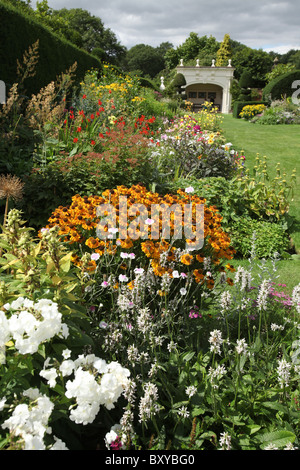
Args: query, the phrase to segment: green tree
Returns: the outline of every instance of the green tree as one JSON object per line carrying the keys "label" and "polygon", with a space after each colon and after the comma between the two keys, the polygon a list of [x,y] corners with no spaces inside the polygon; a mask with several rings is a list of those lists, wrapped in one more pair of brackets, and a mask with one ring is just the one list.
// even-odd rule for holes
{"label": "green tree", "polygon": [[271,72],[267,73],[266,76],[266,82],[268,83],[274,79],[275,78],[288,72],[295,70],[295,65],[293,64],[287,63],[289,64],[280,64],[280,63],[274,67]]}
{"label": "green tree", "polygon": [[94,49],[103,49],[105,56],[105,60],[114,63],[118,63],[126,53],[126,48],[120,44],[115,35],[109,28],[105,28],[101,19],[80,8],[68,9],[64,8],[59,10],[54,10],[54,15],[67,21],[71,28],[81,36],[82,40],[82,48],[88,52],[92,53]]}
{"label": "green tree", "polygon": [[175,68],[179,63],[182,58],[185,65],[195,63],[195,59],[199,59],[199,65],[210,65],[213,58],[215,58],[220,45],[218,41],[212,36],[208,37],[206,36],[199,37],[196,32],[191,32],[189,36],[184,43],[180,45],[175,49],[169,49],[165,56],[166,63],[169,68]]}
{"label": "green tree", "polygon": [[253,87],[260,88],[264,88],[266,81],[266,73],[270,72],[273,65],[273,61],[269,54],[261,49],[251,49],[250,47],[246,47],[237,51],[235,55],[233,55],[232,64],[235,68],[235,77],[239,80],[244,70],[246,70],[250,73],[253,80]]}
{"label": "green tree", "polygon": [[126,67],[127,71],[137,71],[141,72],[144,77],[148,76],[153,79],[165,66],[164,58],[161,54],[158,49],[153,47],[149,45],[141,44],[137,44],[127,51],[126,58]]}
{"label": "green tree", "polygon": [[232,53],[229,34],[225,34],[222,42],[219,49],[218,49],[216,57],[216,66],[225,66],[228,64],[228,60],[232,58]]}

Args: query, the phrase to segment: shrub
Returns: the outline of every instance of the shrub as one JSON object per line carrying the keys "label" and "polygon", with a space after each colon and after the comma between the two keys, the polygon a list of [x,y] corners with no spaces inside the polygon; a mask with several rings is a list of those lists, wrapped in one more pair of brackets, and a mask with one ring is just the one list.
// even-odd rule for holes
{"label": "shrub", "polygon": [[295,70],[282,75],[269,82],[263,90],[263,99],[269,103],[272,101],[281,99],[284,97],[291,97],[295,90],[291,87],[293,82],[300,79],[300,70]]}
{"label": "shrub", "polygon": [[[101,153],[93,151],[83,152],[57,157],[54,161],[35,169],[28,175],[24,177],[25,185],[24,196],[21,206],[25,216],[31,226],[40,227],[45,224],[51,212],[59,205],[68,203],[74,193],[89,195],[96,194],[114,186],[123,184],[128,186],[147,181],[151,184],[151,175],[149,159],[149,141],[146,130],[147,120],[142,118],[137,124],[137,128],[126,126],[124,121],[118,123],[111,127],[111,131],[106,133],[101,139],[98,138],[102,145]],[[81,137],[83,146],[86,140]]]}
{"label": "shrub", "polygon": [[247,120],[248,120],[252,119],[255,115],[260,114],[266,109],[266,106],[263,104],[254,104],[252,105],[247,105],[243,107],[241,113],[240,111],[239,117],[243,118]]}
{"label": "shrub", "polygon": [[[250,105],[250,106],[253,105],[253,101],[243,101],[237,100],[239,101],[235,101],[233,107],[233,117],[236,118],[240,118],[240,113],[245,106]],[[261,101],[259,102],[255,102],[255,105],[263,105],[267,106],[268,105],[267,101]]]}
{"label": "shrub", "polygon": [[253,247],[253,235],[255,235],[255,253],[258,258],[266,258],[273,257],[275,252],[282,256],[286,253],[289,248],[289,238],[282,226],[270,222],[245,218],[241,218],[231,225],[228,231],[237,254],[237,256],[248,257]]}

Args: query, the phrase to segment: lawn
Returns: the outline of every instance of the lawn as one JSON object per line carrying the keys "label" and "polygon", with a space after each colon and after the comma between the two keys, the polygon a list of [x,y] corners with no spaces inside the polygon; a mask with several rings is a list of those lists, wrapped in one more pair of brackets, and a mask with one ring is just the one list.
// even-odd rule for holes
{"label": "lawn", "polygon": [[[248,168],[252,169],[254,165],[257,154],[261,157],[266,156],[268,160],[269,172],[270,177],[274,177],[276,164],[280,162],[282,171],[286,171],[288,178],[293,169],[299,170],[300,142],[300,128],[296,125],[263,125],[253,124],[243,120],[236,119],[231,115],[223,115],[222,129],[227,141],[232,143],[235,150],[243,150],[246,157],[246,161]],[[278,263],[278,268],[279,282],[290,284],[288,278],[292,279],[291,286],[300,281],[300,216],[299,212],[300,200],[300,176],[298,171],[293,201],[291,202],[290,213],[295,219],[291,232],[291,236],[295,246],[296,254],[292,255],[291,260],[283,260]]]}

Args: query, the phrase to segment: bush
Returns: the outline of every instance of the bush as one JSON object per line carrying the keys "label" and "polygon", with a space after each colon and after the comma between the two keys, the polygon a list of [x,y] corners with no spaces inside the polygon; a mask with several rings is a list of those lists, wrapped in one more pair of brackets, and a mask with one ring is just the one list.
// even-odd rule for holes
{"label": "bush", "polygon": [[255,234],[255,253],[258,258],[266,258],[273,257],[274,253],[279,253],[281,256],[285,254],[289,248],[289,238],[282,226],[270,222],[245,218],[241,218],[232,224],[228,231],[237,254],[236,256],[249,257],[251,251],[253,246],[253,237]]}
{"label": "bush", "polygon": [[247,105],[243,107],[241,112],[239,115],[239,117],[243,118],[247,120],[248,120],[252,119],[255,115],[260,114],[265,110],[266,106],[262,104],[254,104],[252,105]]}
{"label": "bush", "polygon": [[300,70],[295,70],[282,75],[269,82],[263,90],[263,100],[268,102],[269,105],[271,101],[282,99],[284,97],[291,97],[295,90],[292,87],[292,83],[297,80],[300,80]]}
{"label": "bush", "polygon": [[[238,100],[237,102],[236,100],[233,106],[233,117],[236,118],[240,118],[240,114],[243,108],[244,107],[249,105],[251,106],[253,105],[253,101],[242,101]],[[260,102],[255,102],[255,105],[263,105],[267,106],[268,105],[267,101],[258,101]]]}
{"label": "bush", "polygon": [[268,125],[287,124],[300,124],[300,111],[297,106],[290,102],[290,97],[286,100],[277,100],[272,102],[270,107],[265,110],[261,116],[254,117],[251,121],[262,125],[266,124]]}

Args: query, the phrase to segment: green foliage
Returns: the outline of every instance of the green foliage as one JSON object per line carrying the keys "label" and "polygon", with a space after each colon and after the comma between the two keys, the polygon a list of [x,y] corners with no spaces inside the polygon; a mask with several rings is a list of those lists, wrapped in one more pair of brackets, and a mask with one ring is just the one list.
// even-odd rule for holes
{"label": "green foliage", "polygon": [[131,71],[140,70],[144,76],[148,76],[153,79],[164,67],[165,65],[164,59],[158,49],[153,47],[149,45],[141,44],[137,44],[128,50],[126,56],[126,70]]}
{"label": "green foliage", "polygon": [[[36,93],[68,68],[77,62],[76,77],[76,83],[79,84],[79,82],[84,76],[87,70],[93,67],[101,70],[102,66],[99,60],[65,40],[51,32],[47,27],[42,25],[30,15],[23,13],[12,7],[0,2],[0,13],[2,20],[2,27],[0,33],[0,61],[3,66],[1,73],[1,78],[9,87],[16,82],[16,59],[21,60],[24,52],[38,40],[39,42],[39,59],[36,69],[35,75],[28,78],[26,82],[26,95],[30,97],[32,93]],[[18,30],[18,34],[14,33]]]}
{"label": "green foliage", "polygon": [[275,100],[279,100],[286,97],[291,97],[295,90],[291,87],[293,82],[300,79],[300,70],[294,70],[279,76],[268,83],[263,90],[263,100],[270,102]]}
{"label": "green foliage", "polygon": [[237,252],[237,256],[248,257],[251,251],[253,244],[253,237],[255,233],[255,244],[256,256],[259,258],[267,258],[271,257],[277,252],[281,257],[289,250],[289,238],[282,226],[269,222],[261,220],[256,220],[248,218],[239,218],[237,221],[233,222],[228,231],[233,245]]}
{"label": "green foliage", "polygon": [[235,68],[235,76],[238,80],[246,69],[250,74],[253,80],[253,87],[262,88],[265,84],[265,76],[271,69],[273,62],[270,56],[266,51],[253,49],[245,47],[240,49],[233,55],[232,64]]}
{"label": "green foliage", "polygon": [[180,45],[175,49],[173,48],[168,50],[165,56],[167,66],[171,69],[176,67],[179,63],[181,58],[186,63],[191,60],[195,61],[198,57],[200,65],[210,65],[212,60],[216,57],[217,52],[221,44],[212,36],[207,37],[206,35],[201,37],[199,37],[197,33],[191,32],[189,36],[184,43]]}
{"label": "green foliage", "polygon": [[280,63],[274,67],[271,72],[270,72],[266,74],[266,78],[267,84],[276,78],[287,73],[292,71],[296,68],[294,64],[282,64]]}
{"label": "green foliage", "polygon": [[217,52],[216,59],[216,66],[227,66],[228,64],[228,60],[231,59],[232,55],[231,45],[230,38],[229,34],[225,34],[223,40],[220,45],[220,47]]}

